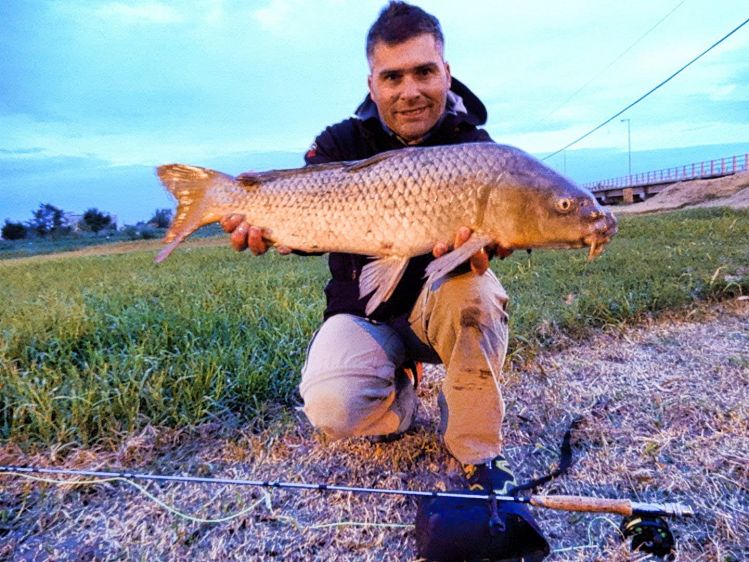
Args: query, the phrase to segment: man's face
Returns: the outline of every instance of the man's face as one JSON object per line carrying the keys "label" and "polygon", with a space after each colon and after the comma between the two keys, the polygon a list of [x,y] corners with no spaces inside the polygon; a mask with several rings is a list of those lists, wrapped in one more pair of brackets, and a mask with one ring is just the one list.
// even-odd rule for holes
{"label": "man's face", "polygon": [[418,142],[438,121],[445,110],[447,93],[451,82],[449,66],[443,59],[439,45],[431,34],[422,34],[399,44],[389,45],[382,42],[376,43],[369,61],[371,73],[368,78],[369,91],[382,119],[391,130],[410,144]]}

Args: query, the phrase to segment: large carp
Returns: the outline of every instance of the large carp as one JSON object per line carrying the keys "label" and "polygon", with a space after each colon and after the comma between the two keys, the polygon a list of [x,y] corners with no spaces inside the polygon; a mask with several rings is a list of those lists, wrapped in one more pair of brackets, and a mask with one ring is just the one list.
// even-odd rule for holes
{"label": "large carp", "polygon": [[243,213],[250,224],[266,229],[267,242],[307,252],[341,252],[367,255],[377,258],[366,265],[360,277],[360,296],[373,293],[366,308],[368,314],[390,297],[411,257],[431,252],[437,242],[450,242],[459,226],[469,226],[474,232],[464,245],[429,263],[427,283],[436,280],[483,247],[493,243],[505,250],[556,247],[577,248],[589,246],[589,258],[597,257],[616,230],[614,215],[603,210],[592,195],[517,148],[491,143],[471,143],[458,145],[401,149],[382,153],[365,160],[317,165],[296,169],[243,174],[235,178],[213,170],[179,164],[158,167],[159,178],[178,200],[177,213],[165,239],[168,244],[155,260],[163,261],[181,241],[201,226],[217,221],[226,214]]}

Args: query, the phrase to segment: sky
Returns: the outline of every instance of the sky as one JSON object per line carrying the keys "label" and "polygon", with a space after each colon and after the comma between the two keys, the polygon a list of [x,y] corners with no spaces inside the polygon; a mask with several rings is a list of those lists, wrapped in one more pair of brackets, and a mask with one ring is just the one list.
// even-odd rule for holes
{"label": "sky", "polygon": [[[178,1],[14,0],[0,3],[0,219],[28,220],[38,204],[49,202],[76,214],[93,206],[116,215],[121,225],[148,219],[156,208],[173,206],[152,172],[157,165],[174,161],[216,167],[228,173],[302,165],[302,154],[322,129],[351,115],[366,93],[365,34],[385,2],[381,0],[214,0]],[[497,142],[512,144],[543,158],[619,112],[748,18],[747,0],[525,0],[462,1],[426,0],[416,3],[440,19],[446,39],[445,56],[454,74],[485,102],[489,116],[486,128]],[[652,95],[581,142],[546,162],[580,182],[626,174],[630,154],[634,172],[749,152],[749,23]],[[688,160],[668,164],[659,154]]]}

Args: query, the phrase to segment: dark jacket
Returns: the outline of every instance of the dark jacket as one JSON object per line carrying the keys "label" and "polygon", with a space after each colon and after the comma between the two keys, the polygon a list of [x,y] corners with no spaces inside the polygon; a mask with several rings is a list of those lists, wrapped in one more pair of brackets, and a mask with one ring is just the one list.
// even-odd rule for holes
{"label": "dark jacket", "polygon": [[[355,112],[355,116],[325,129],[317,138],[305,157],[306,164],[318,164],[336,161],[361,160],[386,151],[405,147],[404,143],[383,126],[374,103],[369,95]],[[471,142],[491,142],[488,132],[477,127],[486,123],[487,114],[484,104],[464,85],[453,77],[445,115],[420,144],[422,146],[450,145]],[[327,306],[324,314],[325,318],[342,312],[365,317],[365,306],[368,298],[359,299],[359,274],[370,258],[354,254],[330,253],[329,266],[332,277],[325,289]],[[423,285],[423,275],[426,267],[433,258],[431,253],[411,259],[402,278],[390,299],[379,306],[369,317],[375,320],[386,321],[409,312],[413,306]]]}

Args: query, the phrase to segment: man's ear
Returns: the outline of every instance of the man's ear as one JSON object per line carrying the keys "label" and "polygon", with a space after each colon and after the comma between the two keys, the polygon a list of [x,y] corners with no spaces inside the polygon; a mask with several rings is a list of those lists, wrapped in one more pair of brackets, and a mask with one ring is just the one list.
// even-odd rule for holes
{"label": "man's ear", "polygon": [[446,61],[444,61],[444,64],[448,82],[448,88],[450,88],[452,79],[451,76],[451,72],[449,63]]}
{"label": "man's ear", "polygon": [[372,95],[372,84],[373,78],[371,74],[369,74],[367,78],[367,84],[370,95],[370,98]]}

